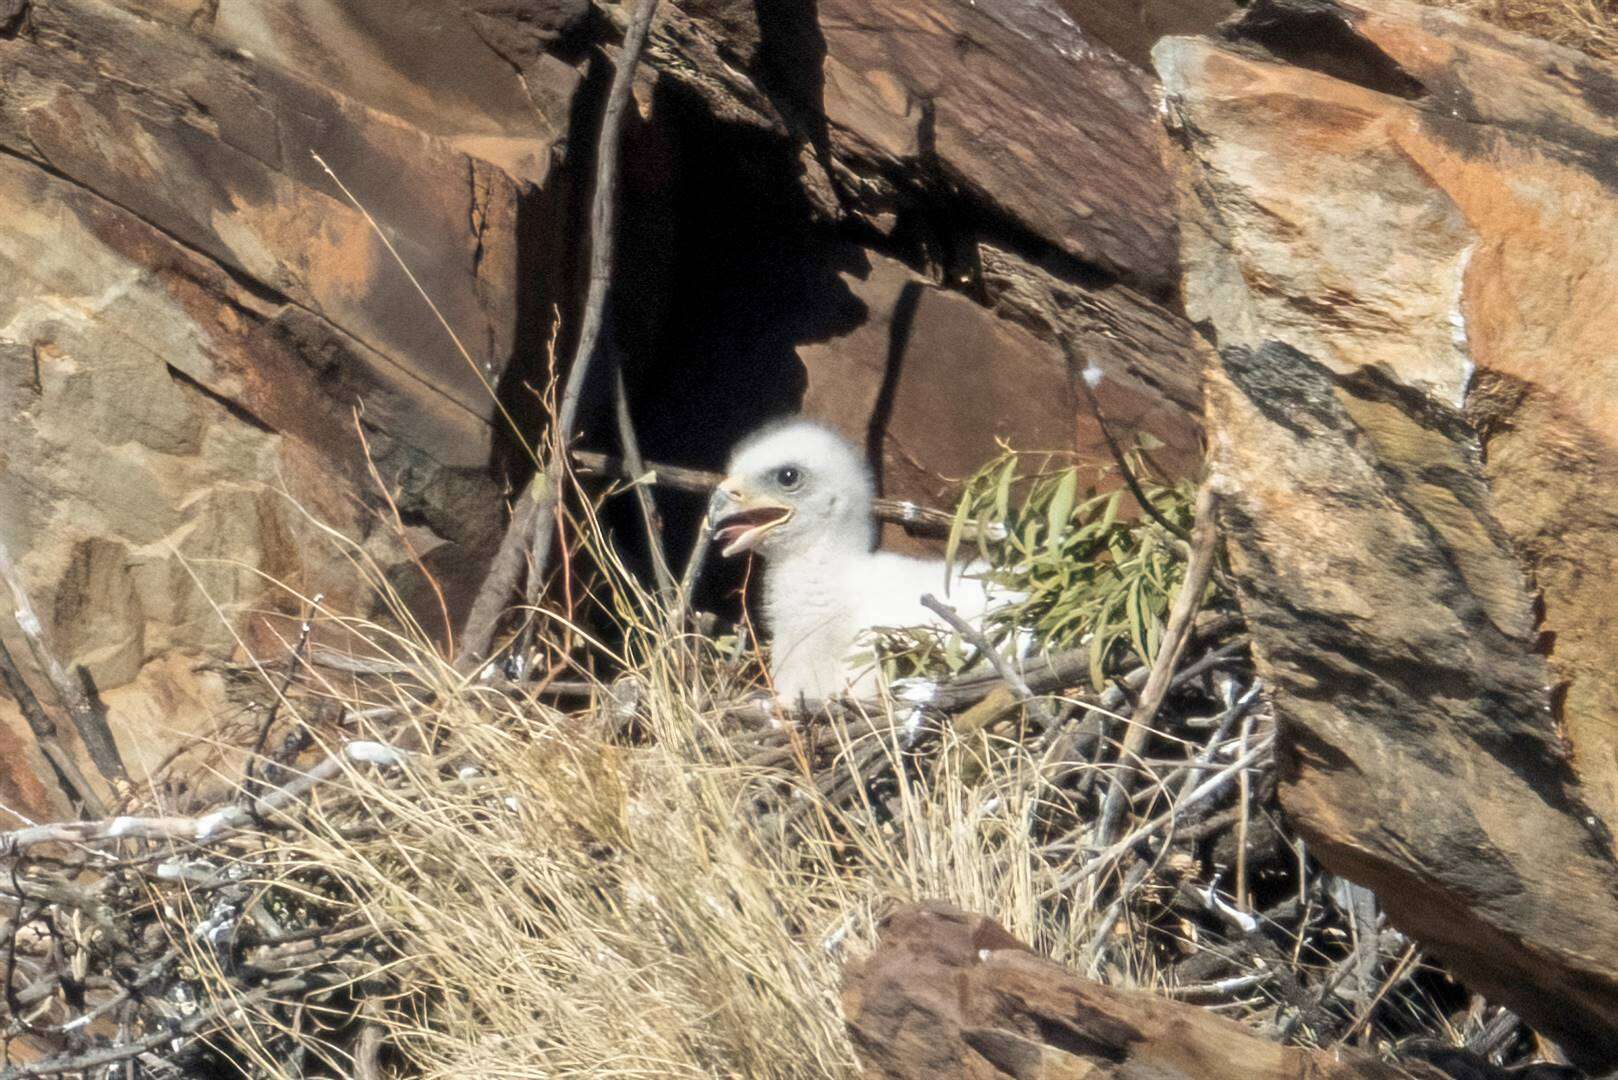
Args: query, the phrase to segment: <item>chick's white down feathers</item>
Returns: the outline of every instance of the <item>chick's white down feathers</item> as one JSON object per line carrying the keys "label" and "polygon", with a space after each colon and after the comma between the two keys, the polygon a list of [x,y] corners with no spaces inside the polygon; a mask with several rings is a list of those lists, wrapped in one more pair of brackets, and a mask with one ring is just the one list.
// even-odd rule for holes
{"label": "chick's white down feathers", "polygon": [[958,565],[946,584],[946,562],[875,551],[874,482],[859,452],[837,434],[811,421],[792,421],[768,427],[741,442],[732,455],[718,513],[738,516],[761,505],[791,512],[747,542],[764,559],[762,613],[771,641],[771,676],[776,694],[788,701],[816,701],[843,693],[867,694],[875,689],[879,672],[863,644],[870,630],[945,625],[920,599],[932,593],[969,621],[979,622],[994,601],[990,586],[976,576],[985,568],[980,564]]}

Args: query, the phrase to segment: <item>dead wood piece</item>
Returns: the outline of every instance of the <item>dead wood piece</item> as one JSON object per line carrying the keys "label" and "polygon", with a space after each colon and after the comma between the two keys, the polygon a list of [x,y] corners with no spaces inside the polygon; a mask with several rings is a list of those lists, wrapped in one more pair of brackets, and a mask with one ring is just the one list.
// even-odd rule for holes
{"label": "dead wood piece", "polygon": [[646,43],[659,0],[641,0],[625,35],[600,127],[590,229],[590,275],[577,343],[552,432],[551,450],[545,467],[530,480],[516,500],[505,537],[471,609],[456,666],[464,674],[484,661],[496,628],[527,559],[529,564],[526,597],[530,604],[537,603],[549,563],[555,523],[586,377],[597,353],[613,266],[619,138],[630,98],[634,72]]}
{"label": "dead wood piece", "polygon": [[849,1029],[868,1076],[907,1080],[946,1076],[985,1080],[1013,1077],[1154,1077],[1160,1080],[1382,1080],[1438,1080],[1443,1075],[1422,1063],[1391,1065],[1344,1050],[1329,1053],[1273,1044],[1237,1023],[1192,1006],[1136,991],[1118,990],[1087,980],[1029,950],[992,920],[935,903],[904,906],[883,921],[875,953],[845,971],[843,1001]]}
{"label": "dead wood piece", "polygon": [[[651,559],[659,590],[666,603],[675,600],[677,586],[669,563],[663,536],[663,523],[651,491],[644,485],[636,485],[634,491],[647,536]],[[645,467],[629,405],[628,390],[623,372],[621,352],[614,350],[614,395],[615,415],[620,444],[626,465],[632,470],[644,473]]]}
{"label": "dead wood piece", "polygon": [[35,611],[22,582],[20,574],[4,545],[0,545],[0,575],[11,593],[16,621],[38,666],[72,720],[93,763],[120,796],[128,789],[128,775],[105,715],[63,667],[47,644],[42,623]]}
{"label": "dead wood piece", "polygon": [[1102,844],[1109,843],[1116,832],[1127,797],[1125,778],[1133,760],[1138,756],[1150,733],[1152,722],[1171,688],[1181,654],[1189,638],[1189,632],[1211,578],[1217,545],[1215,518],[1217,500],[1212,481],[1206,479],[1198,492],[1191,556],[1183,583],[1176,597],[1149,677],[1123,742],[1119,757],[1121,768],[1115,772],[1109,789],[1098,832]]}

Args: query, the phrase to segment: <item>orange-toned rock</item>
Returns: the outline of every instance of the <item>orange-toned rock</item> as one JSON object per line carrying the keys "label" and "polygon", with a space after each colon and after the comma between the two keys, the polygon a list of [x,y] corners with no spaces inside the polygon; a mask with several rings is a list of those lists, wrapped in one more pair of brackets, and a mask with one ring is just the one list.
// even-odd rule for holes
{"label": "orange-toned rock", "polygon": [[[0,35],[0,378],[0,538],[18,560],[59,658],[88,672],[107,702],[125,758],[137,770],[199,732],[229,738],[223,681],[203,669],[246,642],[267,657],[284,648],[250,613],[297,608],[289,589],[347,611],[368,611],[375,600],[326,525],[363,547],[403,593],[427,593],[415,557],[440,577],[452,604],[474,584],[500,520],[490,393],[520,339],[516,220],[523,187],[545,180],[576,72],[497,34],[500,10],[492,1],[461,20],[419,5],[322,3],[223,5],[172,0],[32,0]],[[9,751],[0,756],[5,808],[50,818],[64,807],[8,699],[0,703]],[[464,359],[376,231],[314,158],[317,152],[358,198],[467,346]],[[371,458],[405,521],[400,528],[365,458]],[[567,3],[556,3],[554,35],[568,32]],[[18,656],[27,656],[7,617],[0,626]]]}
{"label": "orange-toned rock", "polygon": [[1252,6],[1221,40],[1170,39],[1155,51],[1171,128],[1192,176],[1184,232],[1188,313],[1209,327],[1219,355],[1208,385],[1208,421],[1236,575],[1286,735],[1282,799],[1325,862],[1375,889],[1393,919],[1477,987],[1558,1038],[1577,1060],[1607,1066],[1618,1060],[1618,873],[1611,832],[1618,820],[1618,313],[1618,71],[1565,49],[1493,30],[1455,14],[1397,3],[1267,0]]}

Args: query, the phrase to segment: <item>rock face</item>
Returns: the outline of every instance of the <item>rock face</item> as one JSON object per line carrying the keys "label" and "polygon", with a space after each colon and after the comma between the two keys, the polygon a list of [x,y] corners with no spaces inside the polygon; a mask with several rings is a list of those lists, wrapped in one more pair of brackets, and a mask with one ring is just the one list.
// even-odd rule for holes
{"label": "rock face", "polygon": [[[939,0],[825,0],[812,7],[687,0],[664,8],[651,50],[663,91],[652,96],[648,122],[669,134],[670,170],[698,188],[663,194],[656,221],[674,219],[700,231],[687,263],[677,238],[664,273],[676,295],[735,256],[714,293],[675,300],[701,329],[666,326],[646,346],[644,394],[679,415],[681,396],[700,386],[710,401],[735,386],[735,370],[789,369],[804,408],[872,447],[887,495],[930,501],[994,453],[997,435],[1025,447],[1066,446],[1104,455],[1093,418],[1075,406],[1067,350],[1103,372],[1102,405],[1123,436],[1147,430],[1168,444],[1164,463],[1181,469],[1198,457],[1199,344],[1179,309],[1176,231],[1151,78],[1088,35],[1053,1],[975,6]],[[692,447],[670,432],[670,452],[722,462],[724,447]],[[749,208],[745,188],[766,171],[775,189],[767,205]],[[755,144],[745,164],[715,159],[714,142]],[[792,357],[780,356],[778,336],[792,325]],[[767,327],[736,313],[779,312]],[[727,236],[740,222],[751,225],[731,246]],[[781,405],[760,393],[760,413]],[[725,192],[722,215],[707,205]],[[736,428],[758,418],[737,413]]]}
{"label": "rock face", "polygon": [[1199,1008],[1137,992],[1117,990],[1079,977],[1034,953],[992,920],[935,903],[902,908],[883,921],[875,953],[846,972],[842,1004],[866,1076],[911,1080],[935,1078],[1062,1080],[1151,1077],[1155,1080],[1350,1080],[1438,1079],[1442,1074],[1419,1064],[1398,1068],[1348,1053],[1315,1052],[1265,1041],[1240,1025]]}
{"label": "rock face", "polygon": [[1284,803],[1325,863],[1375,889],[1393,919],[1483,992],[1518,1011],[1587,1065],[1618,1062],[1618,876],[1611,830],[1618,822],[1618,664],[1614,664],[1618,545],[1618,251],[1618,71],[1558,47],[1508,35],[1449,14],[1397,4],[1264,0],[1217,39],[1167,39],[1155,51],[1171,128],[1190,176],[1184,236],[1188,312],[1209,328],[1219,356],[1208,381],[1208,424],[1239,588],[1285,727]]}
{"label": "rock face", "polygon": [[[20,560],[57,652],[87,670],[112,707],[115,728],[131,766],[159,759],[181,731],[212,730],[222,689],[198,664],[230,653],[241,636],[273,655],[277,641],[246,614],[299,607],[272,579],[342,610],[365,611],[373,601],[329,527],[361,546],[405,594],[426,590],[416,560],[440,577],[451,599],[472,585],[500,519],[490,392],[520,343],[517,220],[523,187],[544,183],[577,74],[558,61],[533,65],[526,81],[481,39],[473,22],[433,14],[431,5],[105,3],[100,0],[38,0],[0,35],[0,378],[0,539]],[[6,805],[45,819],[59,812],[39,762],[7,753]],[[467,345],[463,359],[369,223],[313,157],[317,152],[350,187]],[[4,702],[19,749],[30,741]],[[539,107],[527,92],[548,87],[553,99]],[[454,81],[453,100],[425,89]],[[402,515],[396,520],[366,459]]]}

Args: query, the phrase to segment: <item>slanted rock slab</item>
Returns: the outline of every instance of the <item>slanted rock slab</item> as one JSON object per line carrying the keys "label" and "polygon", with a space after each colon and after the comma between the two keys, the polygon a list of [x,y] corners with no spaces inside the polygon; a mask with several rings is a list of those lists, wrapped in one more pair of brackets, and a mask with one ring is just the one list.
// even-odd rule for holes
{"label": "slanted rock slab", "polygon": [[1618,815],[1618,389],[1618,71],[1567,49],[1505,33],[1450,13],[1398,3],[1261,0],[1226,30],[1224,39],[1166,39],[1155,52],[1170,127],[1190,176],[1182,228],[1188,311],[1219,351],[1207,383],[1207,423],[1238,589],[1283,728],[1283,802],[1324,863],[1376,890],[1391,918],[1478,990],[1521,1013],[1587,1066],[1618,1062],[1618,877],[1611,832]]}
{"label": "slanted rock slab", "polygon": [[1119,990],[1080,977],[1032,951],[993,920],[937,903],[905,906],[884,919],[875,953],[846,972],[842,1001],[849,1029],[867,1076],[903,1080],[957,1077],[969,1080],[1103,1080],[1110,1077],[1167,1080],[1437,1080],[1442,1074],[1418,1064],[1397,1068],[1351,1052],[1321,1052],[1271,1043],[1235,1022],[1197,1007],[1136,991]]}

